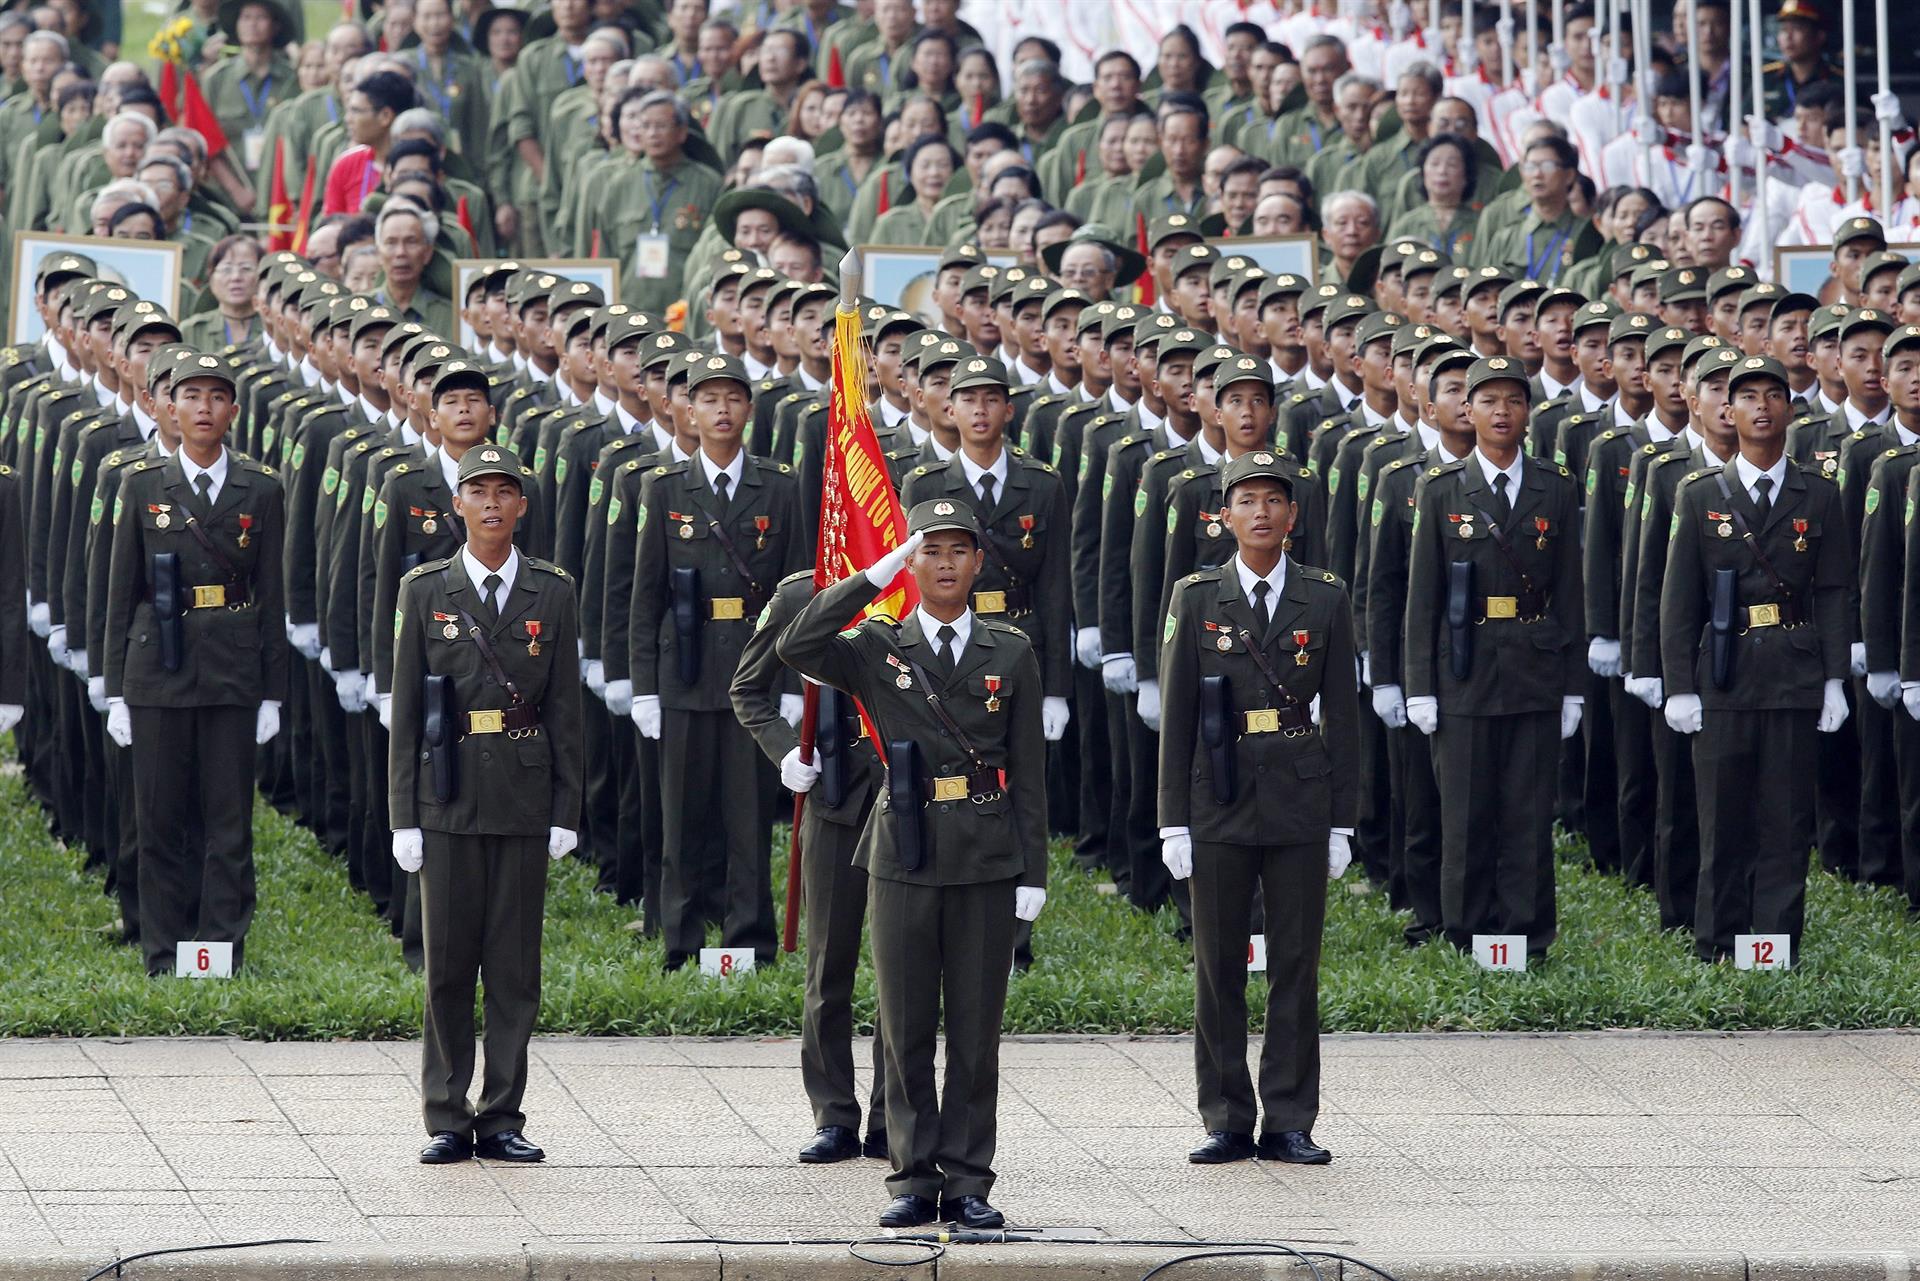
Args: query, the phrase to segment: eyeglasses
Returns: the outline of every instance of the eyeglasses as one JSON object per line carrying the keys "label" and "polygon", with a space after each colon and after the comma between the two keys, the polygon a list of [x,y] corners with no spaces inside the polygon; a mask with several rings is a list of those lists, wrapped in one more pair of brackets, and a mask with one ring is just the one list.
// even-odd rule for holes
{"label": "eyeglasses", "polygon": [[1521,163],[1520,168],[1522,174],[1527,176],[1548,175],[1560,171],[1563,167],[1559,161],[1533,161]]}

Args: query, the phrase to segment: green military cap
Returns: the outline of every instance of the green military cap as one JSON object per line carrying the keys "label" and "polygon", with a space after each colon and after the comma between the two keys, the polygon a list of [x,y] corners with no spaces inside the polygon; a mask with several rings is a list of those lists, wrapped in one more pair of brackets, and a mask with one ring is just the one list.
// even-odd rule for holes
{"label": "green military cap", "polygon": [[226,385],[230,391],[236,390],[237,384],[226,362],[215,355],[202,353],[176,363],[173,374],[176,386],[187,381],[203,379],[217,381]]}
{"label": "green military cap", "polygon": [[354,311],[349,328],[350,339],[356,343],[364,333],[380,328],[394,326],[400,321],[400,315],[389,307],[378,303]]}
{"label": "green military cap", "polygon": [[405,365],[411,372],[411,378],[416,381],[425,378],[430,385],[440,369],[448,363],[473,364],[460,349],[453,345],[437,339],[428,339],[420,342],[411,351]]}
{"label": "green military cap", "polygon": [[1213,265],[1219,261],[1221,256],[1216,248],[1204,242],[1183,247],[1175,254],[1170,273],[1174,280],[1194,270],[1211,272]]}
{"label": "green military cap", "polygon": [[1609,327],[1613,319],[1619,314],[1620,310],[1612,300],[1602,299],[1582,304],[1576,313],[1574,321],[1574,332],[1577,334],[1586,329],[1594,327]]}
{"label": "green military cap", "polygon": [[1536,304],[1536,315],[1555,305],[1571,305],[1577,308],[1585,305],[1588,301],[1585,296],[1578,291],[1563,285],[1552,285],[1543,288]]}
{"label": "green military cap", "polygon": [[1200,230],[1200,221],[1184,213],[1174,213],[1152,220],[1148,226],[1148,249],[1150,253],[1158,249],[1165,241],[1182,236],[1204,239]]}
{"label": "green military cap", "polygon": [[424,326],[414,321],[402,321],[391,328],[382,341],[382,358],[397,346],[419,337],[427,332]]}
{"label": "green military cap", "polygon": [[1711,301],[1732,290],[1744,289],[1750,286],[1756,278],[1751,268],[1740,265],[1733,265],[1715,271],[1708,277],[1706,288],[1706,297]]}
{"label": "green military cap", "polygon": [[1903,269],[1896,283],[1896,297],[1903,295],[1910,289],[1920,284],[1920,263],[1914,263]]}
{"label": "green military cap", "polygon": [[486,443],[467,450],[460,460],[457,471],[456,485],[463,485],[469,481],[489,476],[504,476],[518,484],[522,484],[523,472],[520,460],[509,447]]}
{"label": "green military cap", "polygon": [[[1182,326],[1157,331],[1157,346],[1159,359],[1164,360],[1172,356],[1182,354],[1196,354],[1205,350],[1212,342],[1212,336],[1202,331]],[[1136,347],[1142,344],[1137,336]]]}
{"label": "green military cap", "polygon": [[[1737,362],[1729,377],[1729,393],[1745,381],[1761,378],[1773,379],[1785,387],[1790,386],[1786,370],[1778,360],[1764,356],[1750,356]],[[1920,334],[1920,327],[1915,327],[1916,334]]]}
{"label": "green military cap", "polygon": [[908,512],[908,531],[910,535],[947,531],[966,532],[978,543],[980,532],[971,503],[942,498],[923,501],[914,505]]}
{"label": "green military cap", "polygon": [[[1487,265],[1472,269],[1471,275],[1461,283],[1463,301],[1468,301],[1483,289],[1492,288],[1500,292],[1503,299],[1506,290],[1515,283],[1514,278],[1497,266]],[[1501,311],[1505,309],[1503,301],[1498,304]]]}
{"label": "green military cap", "polygon": [[258,260],[256,267],[256,278],[263,277],[272,272],[283,272],[290,269],[299,270],[308,268],[307,261],[292,250],[279,250],[265,255]]}
{"label": "green military cap", "polygon": [[1434,286],[1434,297],[1437,299],[1448,294],[1459,292],[1467,282],[1474,278],[1474,273],[1472,268],[1458,264],[1454,264],[1442,270]]}
{"label": "green military cap", "polygon": [[1102,339],[1104,344],[1111,344],[1115,338],[1123,334],[1131,334],[1144,309],[1132,304],[1119,304],[1102,321]]}
{"label": "green military cap", "polygon": [[176,342],[180,340],[182,332],[177,322],[156,305],[145,300],[141,300],[121,309],[117,314],[112,333],[112,345],[123,353],[130,347],[134,339],[141,334],[155,330],[169,331]]}
{"label": "green military cap", "polygon": [[545,301],[548,294],[562,279],[553,273],[537,268],[527,268],[509,278],[505,293],[509,305],[519,311],[536,302]]}
{"label": "green military cap", "polygon": [[[752,274],[755,269],[755,264],[742,258],[735,258],[721,263],[716,267],[713,277],[708,286],[710,290],[730,280],[736,282]],[[738,250],[728,252],[738,254]]]}
{"label": "green military cap", "polygon": [[90,256],[74,253],[52,253],[41,259],[35,269],[34,278],[37,289],[43,293],[49,281],[63,277],[92,277],[97,275],[98,267]]}
{"label": "green military cap", "polygon": [[1025,267],[1015,265],[1000,269],[998,273],[991,281],[988,288],[989,305],[997,306],[1011,294],[1017,285],[1026,280],[1030,274]]}
{"label": "green military cap", "polygon": [[699,353],[703,358],[696,362],[688,361],[689,392],[711,382],[726,380],[735,382],[750,393],[752,384],[741,361],[735,357],[723,354],[709,355],[705,353]]}
{"label": "green military cap", "polygon": [[1218,365],[1246,354],[1228,343],[1216,342],[1211,344],[1196,356],[1193,367],[1193,372],[1196,379],[1209,377]]}
{"label": "green military cap", "polygon": [[574,306],[567,309],[567,313],[554,327],[554,331],[563,344],[573,338],[576,333],[590,329],[597,312],[597,306]]}
{"label": "green military cap", "polygon": [[1532,392],[1531,385],[1523,364],[1516,358],[1504,356],[1475,359],[1468,372],[1467,389],[1469,396],[1480,387],[1494,382],[1509,381],[1519,384],[1526,392],[1530,402]]}
{"label": "green military cap", "polygon": [[1358,320],[1375,311],[1374,303],[1365,294],[1349,292],[1337,295],[1327,306],[1323,321],[1324,328],[1329,331],[1341,324]]}
{"label": "green military cap", "polygon": [[324,279],[309,269],[296,270],[288,268],[288,278],[282,291],[282,300],[285,305],[297,308],[302,305],[306,288],[311,285],[318,285]]}
{"label": "green military cap", "polygon": [[786,278],[781,273],[770,267],[758,267],[743,277],[739,286],[738,294],[742,298],[754,290],[775,285]]}
{"label": "green military cap", "polygon": [[1010,386],[1010,378],[1005,366],[999,360],[989,357],[976,355],[959,362],[949,388],[955,392],[966,388],[990,386],[1006,389]]}
{"label": "green military cap", "polygon": [[1310,283],[1303,277],[1294,273],[1276,273],[1262,282],[1258,305],[1262,310],[1272,301],[1285,297],[1296,297],[1310,288]]}
{"label": "green military cap", "polygon": [[1871,217],[1857,216],[1842,221],[1833,231],[1832,246],[1836,252],[1843,246],[1855,240],[1872,239],[1885,246],[1886,238],[1882,225]]}
{"label": "green military cap", "polygon": [[653,317],[643,312],[629,310],[623,314],[610,318],[607,328],[607,346],[610,351],[629,342],[637,342],[645,339],[657,332]]}
{"label": "green military cap", "polygon": [[1608,331],[1608,345],[1622,341],[1650,339],[1655,330],[1655,320],[1643,312],[1622,312],[1613,316],[1609,322]]}
{"label": "green military cap", "polygon": [[1454,265],[1447,255],[1424,246],[1406,258],[1402,273],[1403,280],[1410,279],[1414,276],[1442,271]]}
{"label": "green military cap", "polygon": [[1899,349],[1920,346],[1920,325],[1903,325],[1891,331],[1883,344],[1882,352],[1884,357],[1889,358]]}
{"label": "green military cap", "polygon": [[807,283],[796,279],[783,278],[774,283],[767,293],[765,304],[769,313],[778,307],[784,306],[790,309],[794,304],[794,297],[806,287]]}
{"label": "green military cap", "polygon": [[331,308],[334,301],[344,296],[340,287],[336,282],[324,280],[305,285],[300,295],[299,308],[300,314],[314,332],[330,325]]}
{"label": "green military cap", "polygon": [[1657,285],[1666,273],[1673,269],[1671,264],[1663,258],[1651,258],[1637,264],[1629,275],[1629,288],[1636,290],[1647,284]]}
{"label": "green military cap", "polygon": [[666,366],[666,379],[669,384],[688,380],[694,371],[699,369],[704,361],[710,358],[711,354],[702,348],[691,347],[676,351],[668,358]]}
{"label": "green military cap", "polygon": [[[344,295],[332,300],[325,312],[325,323],[328,328],[349,328],[359,315],[375,306],[372,299],[363,295]],[[316,322],[316,332],[319,326]]]}
{"label": "green military cap", "polygon": [[1083,308],[1076,323],[1076,335],[1084,334],[1090,331],[1100,331],[1106,322],[1120,305],[1109,300],[1103,300]]}
{"label": "green military cap", "polygon": [[1058,288],[1055,282],[1044,276],[1032,274],[1013,284],[1009,291],[1013,310],[1017,312],[1024,306],[1031,304],[1044,306],[1049,295]]}
{"label": "green military cap", "polygon": [[1258,265],[1244,255],[1225,251],[1217,251],[1210,273],[1210,287],[1217,287],[1227,282],[1248,268]]}
{"label": "green military cap", "polygon": [[613,322],[625,316],[632,310],[627,304],[617,302],[595,309],[592,314],[590,338],[603,339]]}
{"label": "green military cap", "polygon": [[1803,292],[1788,290],[1783,290],[1774,300],[1769,312],[1769,324],[1783,315],[1798,311],[1814,312],[1820,309],[1820,304],[1814,296]]}
{"label": "green military cap", "polygon": [[903,366],[917,366],[922,355],[931,349],[946,341],[955,341],[951,335],[936,329],[927,329],[911,336],[904,345],[902,360]]}
{"label": "green military cap", "polygon": [[1683,364],[1691,364],[1710,351],[1727,345],[1716,335],[1695,335],[1690,332],[1682,356]]}
{"label": "green military cap", "polygon": [[1346,296],[1340,284],[1332,282],[1315,285],[1311,290],[1304,292],[1299,308],[1299,315],[1303,322],[1315,313],[1324,310],[1336,300]]}
{"label": "green military cap", "polygon": [[923,376],[931,370],[975,357],[979,354],[972,345],[959,340],[943,337],[943,340],[926,346],[918,353],[917,366]]}
{"label": "green military cap", "polygon": [[1061,308],[1069,306],[1087,306],[1090,301],[1089,296],[1077,288],[1064,286],[1054,290],[1044,300],[1042,312],[1043,320],[1051,318]]}
{"label": "green military cap", "polygon": [[1671,267],[1661,275],[1659,282],[1659,299],[1661,303],[1700,300],[1706,299],[1706,274],[1694,267]]}
{"label": "green military cap", "polygon": [[937,262],[936,273],[943,272],[951,268],[966,270],[986,262],[985,254],[972,242],[961,242],[947,248]]}
{"label": "green military cap", "polygon": [[1147,311],[1139,314],[1133,328],[1133,337],[1136,350],[1156,344],[1167,334],[1184,327],[1180,321],[1169,313],[1157,311]]}
{"label": "green military cap", "polygon": [[1381,256],[1381,270],[1385,271],[1390,264],[1396,268],[1400,268],[1427,246],[1426,242],[1417,237],[1403,236],[1388,241],[1383,248]]}
{"label": "green military cap", "polygon": [[1860,272],[1860,280],[1863,288],[1870,277],[1886,270],[1903,270],[1909,265],[1909,261],[1904,255],[1887,250],[1883,250],[1870,255],[1862,264]]}
{"label": "green military cap", "polygon": [[548,303],[551,311],[577,306],[599,307],[605,305],[605,295],[598,286],[588,281],[566,279],[561,278],[548,291]]}
{"label": "green military cap", "polygon": [[1441,373],[1456,369],[1469,370],[1480,359],[1471,347],[1459,344],[1456,339],[1451,345],[1441,346],[1436,338],[1429,346],[1437,352],[1428,371],[1429,378],[1437,378]]}
{"label": "green military cap", "polygon": [[1356,352],[1371,342],[1392,338],[1406,323],[1405,317],[1398,313],[1385,311],[1372,311],[1365,315],[1356,328],[1354,346]]}
{"label": "green military cap", "polygon": [[821,282],[800,282],[793,299],[793,305],[796,311],[802,306],[815,301],[824,301],[837,304],[838,291],[834,286]]}
{"label": "green military cap", "polygon": [[1271,366],[1265,361],[1244,353],[1236,353],[1232,359],[1218,363],[1213,372],[1216,399],[1232,384],[1249,381],[1258,382],[1270,392],[1274,389]]}
{"label": "green military cap", "polygon": [[1843,342],[1854,333],[1864,329],[1873,329],[1889,333],[1895,326],[1893,318],[1886,312],[1873,308],[1856,308],[1838,324],[1836,337]]}
{"label": "green military cap", "polygon": [[873,299],[862,296],[854,301],[864,336],[873,337],[876,329],[894,309]]}
{"label": "green military cap", "polygon": [[150,354],[147,367],[147,386],[150,391],[163,379],[170,378],[180,361],[197,359],[200,353],[180,341],[163,345]]}
{"label": "green military cap", "polygon": [[1223,494],[1229,494],[1236,485],[1250,480],[1263,479],[1277,483],[1291,496],[1293,490],[1294,476],[1282,453],[1263,449],[1253,451],[1228,460],[1222,470]]}
{"label": "green military cap", "polygon": [[1684,362],[1686,348],[1695,336],[1692,331],[1682,327],[1672,326],[1649,329],[1645,350],[1645,358],[1650,362],[1659,354],[1671,348],[1678,348],[1682,350]]}
{"label": "green military cap", "polygon": [[676,354],[693,346],[692,342],[681,333],[669,330],[651,333],[645,337],[642,350],[642,369],[650,371]]}
{"label": "green military cap", "polygon": [[1454,352],[1465,352],[1470,358],[1475,354],[1455,336],[1444,332],[1436,332],[1430,337],[1420,342],[1411,349],[1411,358],[1416,369],[1438,359],[1442,355]]}
{"label": "green military cap", "polygon": [[76,319],[89,325],[94,318],[104,313],[115,310],[135,300],[131,291],[119,285],[111,285],[88,294],[74,303]]}
{"label": "green military cap", "polygon": [[477,388],[484,393],[490,389],[489,377],[484,365],[462,358],[450,358],[439,363],[433,374],[430,385],[430,403],[436,402],[443,392],[459,387]]}
{"label": "green military cap", "polygon": [[1835,303],[1817,307],[1809,322],[1808,335],[1810,341],[1835,335],[1839,327],[1851,313],[1853,309],[1844,303]]}
{"label": "green military cap", "polygon": [[1641,265],[1655,259],[1658,253],[1655,247],[1642,242],[1616,245],[1609,251],[1607,279],[1613,280],[1624,274],[1629,274]]}
{"label": "green military cap", "polygon": [[1723,345],[1701,349],[1698,361],[1692,366],[1690,377],[1692,384],[1697,387],[1706,379],[1716,374],[1729,372],[1744,358],[1738,349]]}
{"label": "green military cap", "polygon": [[1496,317],[1503,317],[1513,307],[1523,301],[1536,298],[1546,290],[1538,281],[1529,278],[1513,280],[1503,286],[1498,296],[1496,306]]}
{"label": "green military cap", "polygon": [[489,293],[504,292],[511,278],[523,269],[518,261],[509,259],[492,263],[481,270],[479,279]]}
{"label": "green military cap", "polygon": [[896,309],[885,309],[885,313],[877,322],[873,322],[869,330],[872,341],[876,343],[895,333],[910,334],[922,328],[922,323],[919,317],[907,311]]}
{"label": "green military cap", "polygon": [[112,323],[112,338],[117,344],[127,325],[137,318],[159,314],[164,317],[164,311],[158,304],[148,300],[137,298],[131,302],[123,305],[114,312]]}
{"label": "green military cap", "polygon": [[1048,271],[1058,272],[1065,253],[1076,244],[1098,244],[1113,254],[1116,262],[1114,283],[1116,287],[1134,283],[1146,268],[1148,260],[1112,228],[1097,222],[1089,222],[1074,231],[1068,240],[1053,243],[1041,251],[1042,263]]}
{"label": "green military cap", "polygon": [[978,291],[986,291],[990,294],[992,286],[999,276],[1001,269],[990,263],[978,263],[968,269],[961,282],[960,291],[962,296]]}
{"label": "green military cap", "polygon": [[1742,291],[1736,303],[1737,310],[1742,313],[1751,307],[1765,304],[1770,310],[1788,292],[1783,286],[1775,282],[1767,281],[1757,281]]}
{"label": "green military cap", "polygon": [[1240,297],[1250,289],[1264,285],[1268,278],[1268,274],[1262,267],[1250,266],[1239,270],[1229,281],[1229,299],[1237,303]]}

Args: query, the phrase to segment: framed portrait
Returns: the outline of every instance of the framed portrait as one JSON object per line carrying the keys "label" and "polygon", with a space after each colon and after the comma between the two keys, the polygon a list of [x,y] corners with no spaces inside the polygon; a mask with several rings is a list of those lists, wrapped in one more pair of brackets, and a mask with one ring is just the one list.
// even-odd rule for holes
{"label": "framed portrait", "polygon": [[183,246],[173,242],[102,238],[23,230],[14,232],[8,341],[14,345],[37,341],[46,331],[34,302],[35,271],[46,258],[64,253],[83,255],[94,261],[99,278],[126,286],[137,298],[157,303],[173,316],[179,315]]}
{"label": "framed portrait", "polygon": [[[878,302],[910,312],[930,327],[940,327],[944,322],[932,295],[939,261],[947,251],[942,247],[862,245],[858,248],[864,272],[863,283],[867,294]],[[1018,265],[1020,258],[1014,250],[987,251],[985,257],[989,263],[1003,268]]]}
{"label": "framed portrait", "polygon": [[[619,277],[621,264],[615,258],[584,258],[574,259],[549,258],[545,259],[514,259],[522,268],[542,270],[564,279],[584,281],[596,285],[610,303],[620,301]],[[474,279],[504,259],[456,259],[453,264],[454,291],[452,297],[456,315],[460,316],[458,342],[470,351],[478,351],[479,339],[463,317],[467,289]]]}
{"label": "framed portrait", "polygon": [[1260,237],[1236,237],[1214,242],[1224,256],[1243,256],[1270,274],[1290,273],[1302,277],[1311,284],[1316,284],[1321,249],[1318,237],[1310,233],[1292,235]]}
{"label": "framed portrait", "polygon": [[[1829,245],[1782,246],[1774,248],[1773,280],[1791,291],[1806,293],[1817,299],[1822,305],[1843,300],[1840,282],[1830,274],[1834,250]],[[1912,261],[1920,261],[1920,243],[1900,243],[1887,245],[1889,251],[1900,254]]]}

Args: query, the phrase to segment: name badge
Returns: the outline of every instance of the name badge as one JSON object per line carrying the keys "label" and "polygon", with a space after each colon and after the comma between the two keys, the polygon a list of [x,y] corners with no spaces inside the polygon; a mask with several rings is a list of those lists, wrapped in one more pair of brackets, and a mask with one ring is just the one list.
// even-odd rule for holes
{"label": "name badge", "polygon": [[266,131],[262,126],[246,129],[242,136],[242,146],[244,162],[249,171],[257,171],[263,162]]}
{"label": "name badge", "polygon": [[635,260],[637,274],[644,279],[663,279],[668,276],[670,268],[670,242],[667,236],[655,233],[643,233],[637,236]]}

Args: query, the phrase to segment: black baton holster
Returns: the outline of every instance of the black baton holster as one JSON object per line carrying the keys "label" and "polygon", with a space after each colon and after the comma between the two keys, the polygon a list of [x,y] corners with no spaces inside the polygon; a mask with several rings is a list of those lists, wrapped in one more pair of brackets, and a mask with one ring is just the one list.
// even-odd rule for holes
{"label": "black baton holster", "polygon": [[815,752],[820,773],[814,790],[822,806],[835,809],[845,802],[849,784],[849,721],[845,696],[831,686],[819,687],[815,741]]}
{"label": "black baton holster", "polygon": [[1727,689],[1732,681],[1734,622],[1737,609],[1737,571],[1731,568],[1721,568],[1713,571],[1710,608],[1710,642],[1711,676],[1716,689]]}
{"label": "black baton holster", "polygon": [[173,552],[152,552],[150,569],[161,666],[167,672],[179,672],[183,661],[183,624],[185,602],[178,554]]}
{"label": "black baton holster", "polygon": [[1450,636],[1450,670],[1454,679],[1464,681],[1469,677],[1472,667],[1472,642],[1474,565],[1467,561],[1454,561],[1449,564],[1447,585],[1446,622]]}
{"label": "black baton holster", "polygon": [[678,653],[678,678],[683,685],[691,686],[698,683],[701,663],[700,645],[701,605],[699,571],[691,566],[671,569],[670,594],[672,615]]}
{"label": "black baton holster", "polygon": [[1200,682],[1199,705],[1201,738],[1209,754],[1215,799],[1221,805],[1231,804],[1236,796],[1235,760],[1235,735],[1231,724],[1232,714],[1230,680],[1222,674],[1203,677]]}
{"label": "black baton holster", "polygon": [[453,678],[446,675],[429,675],[423,678],[423,739],[429,760],[434,800],[440,804],[450,803],[457,795],[457,744],[459,739]]}
{"label": "black baton holster", "polygon": [[918,870],[925,864],[924,797],[922,759],[918,744],[909,739],[889,743],[887,782],[891,817],[895,827],[896,855],[901,868],[910,873]]}

